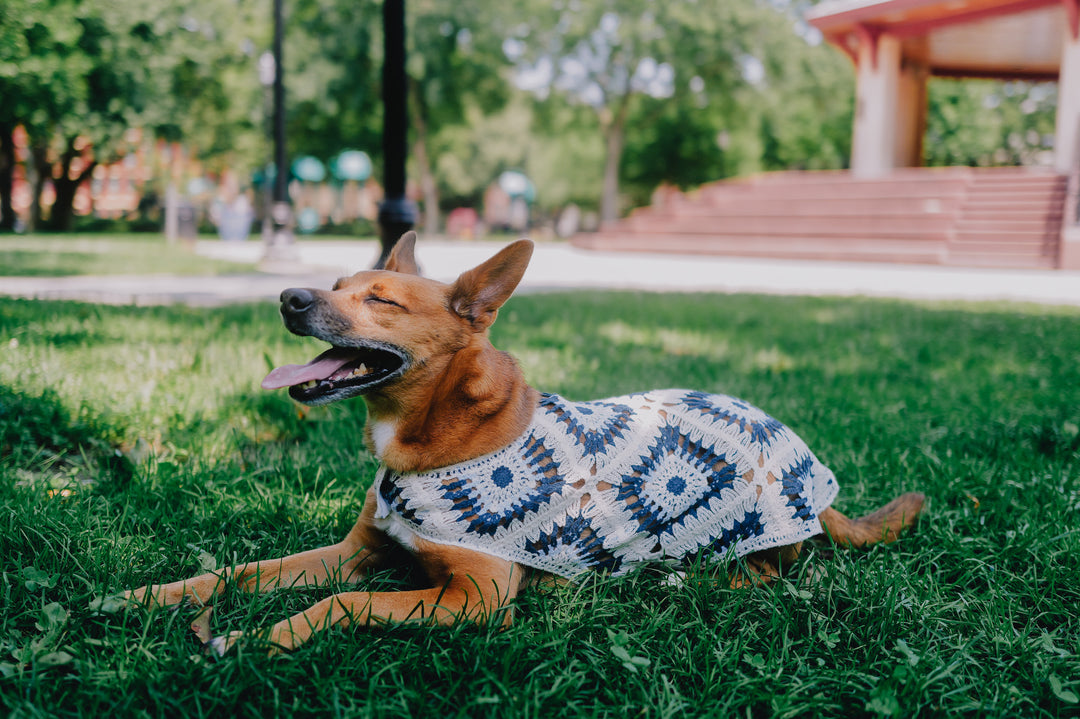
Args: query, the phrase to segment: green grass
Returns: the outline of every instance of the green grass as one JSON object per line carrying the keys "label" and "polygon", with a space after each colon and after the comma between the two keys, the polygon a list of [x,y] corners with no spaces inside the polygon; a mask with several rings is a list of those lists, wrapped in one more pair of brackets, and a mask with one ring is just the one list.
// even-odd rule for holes
{"label": "green grass", "polygon": [[[187,631],[191,610],[98,612],[95,599],[147,582],[178,579],[210,566],[279,555],[336,541],[351,526],[376,467],[360,441],[364,407],[359,400],[303,412],[280,392],[262,392],[257,385],[270,363],[307,360],[320,345],[286,334],[271,304],[213,309],[99,307],[81,304],[0,300],[0,712],[13,716],[494,716],[503,717],[652,716],[1078,716],[1080,701],[1080,311],[1029,306],[921,304],[872,300],[578,293],[521,296],[511,300],[492,332],[496,345],[516,353],[533,385],[581,400],[655,387],[688,387],[741,395],[795,428],[840,478],[839,510],[858,515],[904,491],[923,490],[930,500],[925,518],[910,536],[865,552],[812,550],[788,580],[766,590],[738,591],[701,585],[663,586],[646,573],[522,596],[512,628],[329,630],[289,655],[268,658],[246,649],[216,661],[204,659]],[[332,588],[222,597],[214,617],[215,631],[263,626],[304,608]],[[368,586],[393,587],[400,579],[380,575]]]}
{"label": "green grass", "polygon": [[76,234],[0,235],[0,276],[22,276],[45,277],[84,275],[151,274],[210,275],[252,271],[252,266],[200,257],[182,244],[167,244],[162,234]]}

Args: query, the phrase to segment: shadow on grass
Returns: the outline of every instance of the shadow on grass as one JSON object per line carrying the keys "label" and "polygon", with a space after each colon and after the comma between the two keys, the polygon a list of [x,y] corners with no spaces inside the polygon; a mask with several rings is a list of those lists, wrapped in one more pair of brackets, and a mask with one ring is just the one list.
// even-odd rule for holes
{"label": "shadow on grass", "polygon": [[27,485],[43,482],[55,491],[70,483],[85,484],[126,484],[132,477],[133,465],[124,455],[102,438],[101,433],[91,424],[71,416],[54,392],[47,390],[38,395],[26,394],[0,384],[0,467],[6,473],[11,472],[15,485]]}

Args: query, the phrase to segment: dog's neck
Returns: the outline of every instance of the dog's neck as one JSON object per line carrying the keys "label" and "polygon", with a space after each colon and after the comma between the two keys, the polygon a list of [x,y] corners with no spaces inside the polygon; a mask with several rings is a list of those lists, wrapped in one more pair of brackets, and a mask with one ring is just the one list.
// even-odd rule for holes
{"label": "dog's neck", "polygon": [[463,349],[447,357],[432,359],[409,381],[365,397],[368,407],[367,441],[382,463],[399,472],[425,471],[458,463],[490,453],[510,443],[527,429],[539,399],[539,393],[528,385],[513,356],[495,349],[483,335],[476,337]]}

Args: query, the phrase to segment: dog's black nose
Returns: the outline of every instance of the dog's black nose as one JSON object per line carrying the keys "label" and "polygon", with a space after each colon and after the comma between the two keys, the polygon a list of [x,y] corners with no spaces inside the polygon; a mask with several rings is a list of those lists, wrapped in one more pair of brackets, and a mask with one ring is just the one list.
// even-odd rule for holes
{"label": "dog's black nose", "polygon": [[315,295],[309,290],[301,288],[292,288],[284,290],[280,296],[281,312],[294,315],[305,313],[315,302]]}

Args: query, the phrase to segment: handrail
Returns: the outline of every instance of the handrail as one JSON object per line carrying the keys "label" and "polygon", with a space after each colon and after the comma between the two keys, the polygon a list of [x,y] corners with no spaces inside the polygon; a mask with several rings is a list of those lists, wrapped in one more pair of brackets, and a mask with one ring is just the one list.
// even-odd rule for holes
{"label": "handrail", "polygon": [[1059,237],[1056,266],[1063,269],[1080,269],[1080,122],[1078,120],[1075,137],[1077,141],[1074,146],[1072,161],[1066,178],[1066,191]]}
{"label": "handrail", "polygon": [[1075,136],[1077,141],[1074,145],[1072,162],[1067,177],[1065,203],[1062,221],[1062,228],[1063,232],[1069,227],[1080,225],[1080,121],[1078,121]]}

